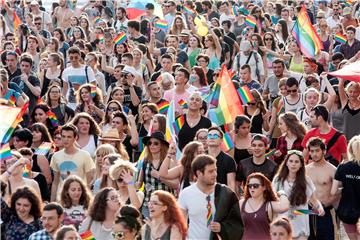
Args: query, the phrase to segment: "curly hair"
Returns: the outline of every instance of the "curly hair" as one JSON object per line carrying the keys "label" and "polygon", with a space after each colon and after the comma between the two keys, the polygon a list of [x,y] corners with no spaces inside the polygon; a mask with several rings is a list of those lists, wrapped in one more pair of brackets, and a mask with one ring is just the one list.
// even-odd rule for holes
{"label": "curly hair", "polygon": [[292,132],[297,138],[302,139],[305,135],[307,131],[304,125],[293,112],[288,112],[281,114],[279,117],[285,124],[288,130]]}
{"label": "curly hair", "polygon": [[12,194],[11,199],[10,209],[15,213],[16,213],[16,204],[17,200],[21,198],[26,199],[31,203],[31,208],[29,214],[35,218],[33,219],[39,219],[42,215],[42,206],[40,198],[37,194],[32,188],[26,187],[21,187],[23,188],[19,188]]}
{"label": "curly hair", "polygon": [[184,169],[183,172],[180,182],[187,178],[190,182],[192,180],[194,175],[191,168],[192,161],[193,161],[195,157],[195,153],[197,153],[197,149],[203,144],[197,141],[191,141],[193,142],[189,142],[184,148],[182,152],[182,157],[180,161]]}
{"label": "curly hair", "polygon": [[295,150],[290,150],[286,156],[284,161],[281,164],[279,168],[277,173],[274,178],[275,179],[280,183],[283,185],[289,174],[289,170],[287,166],[287,163],[291,155],[297,155],[301,163],[301,166],[296,175],[295,181],[290,193],[289,200],[291,205],[294,206],[298,206],[306,203],[307,199],[306,195],[306,191],[307,185],[305,173],[305,165],[304,158],[302,154],[302,152]]}
{"label": "curly hair", "polygon": [[107,201],[108,196],[111,191],[115,191],[117,190],[111,187],[107,187],[102,189],[95,195],[95,196],[90,206],[88,214],[91,218],[92,220],[102,222],[104,221],[106,217]]}
{"label": "curly hair", "polygon": [[141,215],[139,211],[134,207],[130,205],[126,205],[120,208],[120,216],[117,216],[116,221],[115,219],[115,224],[118,224],[123,223],[125,228],[130,230],[131,232],[135,231],[137,236],[141,228],[141,222],[140,217]]}
{"label": "curly hair", "polygon": [[161,203],[165,206],[167,207],[167,209],[164,213],[164,222],[172,226],[173,225],[174,225],[178,228],[184,240],[187,234],[187,223],[174,196],[170,193],[162,190],[157,190],[152,193],[152,195],[156,195]]}
{"label": "curly hair", "polygon": [[101,90],[99,88],[92,84],[85,84],[81,85],[76,94],[76,98],[78,103],[82,105],[84,104],[84,102],[81,96],[81,91],[84,89],[86,89],[89,93],[91,95],[92,89],[92,88],[96,87],[96,92],[95,96],[91,96],[92,99],[93,100],[95,105],[98,106],[99,106],[100,102],[101,104],[103,103],[102,100],[103,97],[102,96]]}
{"label": "curly hair", "polygon": [[70,186],[71,183],[76,182],[80,185],[82,192],[79,202],[79,204],[84,206],[85,209],[89,209],[88,208],[90,204],[91,196],[89,191],[86,185],[82,179],[75,175],[74,175],[67,177],[64,183],[61,193],[60,201],[62,206],[65,208],[71,208],[72,206],[72,201],[68,193]]}
{"label": "curly hair", "polygon": [[99,126],[93,118],[93,117],[89,115],[89,114],[85,112],[80,112],[82,113],[77,113],[74,117],[71,122],[73,125],[77,126],[78,123],[81,118],[83,118],[89,121],[90,125],[89,134],[95,135],[99,135],[101,131]]}
{"label": "curly hair", "polygon": [[257,172],[250,174],[247,178],[247,179],[244,191],[244,196],[245,200],[251,198],[250,192],[248,187],[247,187],[250,181],[250,179],[255,178],[259,180],[261,184],[262,185],[266,188],[263,194],[264,196],[265,202],[274,201],[275,201],[278,199],[272,188],[271,181],[263,174],[259,172]]}

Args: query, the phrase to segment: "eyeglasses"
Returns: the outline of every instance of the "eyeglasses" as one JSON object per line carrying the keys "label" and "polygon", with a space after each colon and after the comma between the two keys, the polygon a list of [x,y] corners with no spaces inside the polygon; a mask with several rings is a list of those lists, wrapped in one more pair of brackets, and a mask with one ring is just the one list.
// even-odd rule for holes
{"label": "eyeglasses", "polygon": [[208,134],[207,137],[209,139],[217,139],[221,136],[220,135],[215,133],[213,134]]}
{"label": "eyeglasses", "polygon": [[286,91],[289,93],[295,93],[299,91],[296,89],[291,89],[293,90],[289,89]]}
{"label": "eyeglasses", "polygon": [[249,184],[246,186],[250,189],[258,189],[261,185],[262,184],[255,183],[253,184]]}
{"label": "eyeglasses", "polygon": [[115,195],[116,196],[110,196],[112,197],[105,199],[108,201],[118,201],[119,200],[119,196]]}
{"label": "eyeglasses", "polygon": [[110,112],[118,111],[119,109],[115,107],[116,108],[109,107],[108,110]]}
{"label": "eyeglasses", "polygon": [[149,146],[154,145],[155,146],[159,146],[160,144],[160,142],[154,141],[149,141],[147,145]]}
{"label": "eyeglasses", "polygon": [[318,16],[315,18],[320,19],[325,18],[322,16]]}

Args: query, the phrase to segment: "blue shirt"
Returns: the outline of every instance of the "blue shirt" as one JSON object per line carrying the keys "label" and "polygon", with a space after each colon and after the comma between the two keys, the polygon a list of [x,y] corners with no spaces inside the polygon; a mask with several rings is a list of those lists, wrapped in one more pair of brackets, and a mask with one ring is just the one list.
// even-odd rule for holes
{"label": "blue shirt", "polygon": [[53,239],[45,229],[41,230],[40,230],[36,232],[29,236],[28,240],[53,240]]}

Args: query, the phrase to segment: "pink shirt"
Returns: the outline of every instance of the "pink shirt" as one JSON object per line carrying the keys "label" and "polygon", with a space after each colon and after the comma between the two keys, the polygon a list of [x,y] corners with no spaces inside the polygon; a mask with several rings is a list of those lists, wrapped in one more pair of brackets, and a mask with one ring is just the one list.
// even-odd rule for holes
{"label": "pink shirt", "polygon": [[[185,90],[185,92],[181,94],[176,93],[175,88],[164,92],[164,99],[170,102],[173,100],[175,105],[175,112],[177,112],[181,115],[182,114],[184,114],[182,109],[178,102],[181,100],[183,100],[187,102],[189,102],[189,100],[191,93],[187,90]],[[175,115],[177,115],[176,113]]]}

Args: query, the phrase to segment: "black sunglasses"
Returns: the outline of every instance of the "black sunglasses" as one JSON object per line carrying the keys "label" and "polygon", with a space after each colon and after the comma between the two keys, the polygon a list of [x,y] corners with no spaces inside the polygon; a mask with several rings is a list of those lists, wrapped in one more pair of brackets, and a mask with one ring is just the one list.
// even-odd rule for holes
{"label": "black sunglasses", "polygon": [[258,189],[261,185],[262,184],[255,183],[253,184],[249,184],[246,186],[250,189]]}

